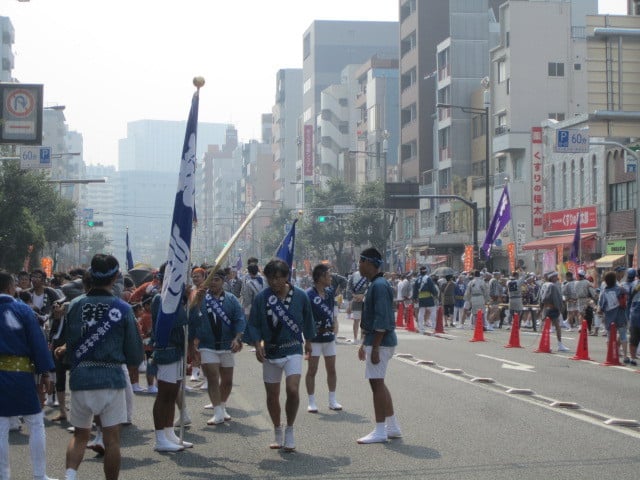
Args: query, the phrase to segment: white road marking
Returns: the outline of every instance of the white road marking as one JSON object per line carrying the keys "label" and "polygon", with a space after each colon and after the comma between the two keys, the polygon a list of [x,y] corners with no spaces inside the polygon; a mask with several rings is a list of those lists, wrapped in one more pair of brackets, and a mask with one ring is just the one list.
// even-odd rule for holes
{"label": "white road marking", "polygon": [[503,363],[501,368],[517,370],[533,373],[535,373],[534,366],[522,363],[512,361],[504,359],[483,354],[477,354],[477,356],[483,357],[489,359],[498,361]]}

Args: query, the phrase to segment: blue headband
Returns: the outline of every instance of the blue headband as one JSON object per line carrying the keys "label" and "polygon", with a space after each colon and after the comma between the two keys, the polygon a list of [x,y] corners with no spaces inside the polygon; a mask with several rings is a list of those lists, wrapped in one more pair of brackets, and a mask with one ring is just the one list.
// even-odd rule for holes
{"label": "blue headband", "polygon": [[90,272],[92,277],[96,279],[104,279],[112,277],[119,272],[119,266],[117,263],[116,266],[106,272],[97,272],[90,268],[89,269]]}
{"label": "blue headband", "polygon": [[383,262],[381,259],[369,257],[362,255],[360,255],[360,259],[371,262],[376,268],[380,268]]}

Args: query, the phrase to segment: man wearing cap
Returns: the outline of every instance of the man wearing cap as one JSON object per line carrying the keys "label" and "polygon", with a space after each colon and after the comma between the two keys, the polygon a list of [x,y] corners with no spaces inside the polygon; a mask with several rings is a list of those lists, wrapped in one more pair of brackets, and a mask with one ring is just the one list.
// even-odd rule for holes
{"label": "man wearing cap", "polygon": [[420,334],[424,334],[426,326],[432,327],[431,323],[425,326],[425,322],[430,322],[431,314],[431,310],[435,305],[435,301],[439,295],[438,289],[429,274],[426,266],[421,266],[419,275],[417,277],[414,283],[413,292],[413,299],[418,302],[418,330]]}
{"label": "man wearing cap", "polygon": [[388,364],[393,355],[397,342],[393,312],[393,291],[382,270],[382,255],[374,248],[367,248],[360,254],[359,272],[370,281],[370,286],[365,295],[361,326],[364,335],[362,344],[358,352],[358,358],[366,363],[365,376],[369,381],[373,396],[375,420],[375,429],[367,435],[356,440],[361,444],[384,443],[390,438],[400,438],[402,434],[394,412],[392,396],[384,381]]}
{"label": "man wearing cap", "polygon": [[555,329],[557,340],[557,350],[560,352],[565,352],[569,350],[562,342],[562,332],[560,322],[562,306],[563,306],[562,294],[560,286],[558,283],[558,272],[553,271],[546,274],[547,281],[542,286],[540,295],[541,297],[542,319],[550,318],[551,322]]}
{"label": "man wearing cap", "polygon": [[105,451],[104,460],[104,472],[107,480],[118,479],[120,468],[120,425],[127,422],[125,390],[126,380],[122,365],[138,366],[143,358],[142,344],[131,307],[111,293],[119,272],[119,265],[114,256],[96,253],[91,262],[91,274],[92,286],[85,296],[76,297],[70,304],[65,327],[66,345],[66,362],[71,365],[70,377],[71,403],[70,420],[75,429],[67,449],[65,480],[75,480],[78,468],[83,458],[94,415],[100,416]]}

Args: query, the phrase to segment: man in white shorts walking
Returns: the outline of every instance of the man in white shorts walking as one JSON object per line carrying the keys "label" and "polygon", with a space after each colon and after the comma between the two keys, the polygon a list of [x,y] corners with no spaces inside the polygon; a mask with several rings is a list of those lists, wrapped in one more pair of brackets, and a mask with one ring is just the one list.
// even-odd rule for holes
{"label": "man in white shorts walking", "polygon": [[329,394],[329,409],[338,411],[343,409],[336,399],[337,376],[336,371],[336,347],[335,336],[338,330],[338,323],[336,319],[336,309],[334,292],[331,286],[331,276],[328,265],[317,264],[312,271],[312,278],[315,285],[307,290],[307,294],[311,302],[317,335],[311,341],[312,350],[308,360],[308,368],[305,380],[307,391],[309,397],[308,412],[317,414],[318,410],[315,398],[315,378],[318,368],[320,356],[324,356]]}
{"label": "man in white shorts walking", "polygon": [[[263,379],[267,395],[267,408],[274,426],[274,441],[269,447],[273,449],[283,448],[287,453],[296,449],[293,428],[299,405],[299,386],[302,369],[303,344],[305,352],[310,353],[311,349],[310,339],[315,337],[316,333],[310,300],[305,292],[289,283],[290,270],[287,263],[279,259],[272,259],[263,270],[269,286],[256,295],[251,311],[246,333],[247,341],[255,347],[257,360],[263,365]],[[285,376],[286,394],[285,412],[287,425],[283,433],[281,422],[280,389],[283,372]]]}
{"label": "man in white shorts walking", "polygon": [[370,285],[365,296],[361,326],[364,335],[362,344],[358,352],[359,359],[366,362],[365,376],[369,381],[372,390],[375,416],[375,429],[367,435],[356,440],[359,444],[381,443],[385,442],[390,438],[400,438],[402,434],[394,412],[392,397],[384,381],[388,363],[393,355],[397,341],[393,311],[393,290],[388,281],[384,278],[382,268],[382,255],[374,248],[368,248],[361,253],[359,263],[359,272],[369,280]]}
{"label": "man in white shorts walking", "polygon": [[234,355],[242,349],[242,339],[246,326],[246,321],[244,312],[237,298],[230,292],[223,290],[225,275],[224,270],[217,270],[213,275],[210,284],[201,286],[196,294],[195,307],[190,310],[190,335],[197,339],[198,348],[200,352],[202,371],[207,381],[208,387],[208,392],[214,414],[207,422],[208,425],[217,425],[231,419],[225,408],[232,389],[235,362]]}

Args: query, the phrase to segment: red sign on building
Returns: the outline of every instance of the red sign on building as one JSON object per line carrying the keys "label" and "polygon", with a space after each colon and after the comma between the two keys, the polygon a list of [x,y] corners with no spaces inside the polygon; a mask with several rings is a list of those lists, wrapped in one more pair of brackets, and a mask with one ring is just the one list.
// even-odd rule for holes
{"label": "red sign on building", "polygon": [[578,216],[580,216],[580,224],[581,230],[593,229],[597,228],[597,206],[589,206],[576,209],[571,209],[544,213],[544,232],[574,232],[577,225]]}
{"label": "red sign on building", "polygon": [[313,142],[313,125],[304,125],[304,164],[303,168],[304,172],[304,177],[311,177],[313,174],[313,148],[314,150]]}
{"label": "red sign on building", "polygon": [[543,233],[544,207],[543,190],[543,167],[542,144],[542,127],[532,127],[531,132],[532,177],[532,234],[534,238],[542,237]]}

